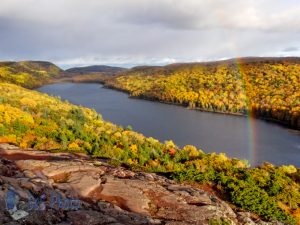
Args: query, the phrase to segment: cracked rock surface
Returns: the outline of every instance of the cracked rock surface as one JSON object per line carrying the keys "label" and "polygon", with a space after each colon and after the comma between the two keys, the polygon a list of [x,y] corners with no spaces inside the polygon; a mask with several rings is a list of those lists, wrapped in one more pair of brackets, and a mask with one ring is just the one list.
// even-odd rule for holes
{"label": "cracked rock surface", "polygon": [[113,225],[128,224],[138,225],[143,224],[163,224],[172,225],[195,224],[212,224],[212,221],[225,221],[229,224],[280,224],[275,222],[263,222],[247,212],[234,212],[228,204],[217,197],[201,189],[187,185],[183,185],[158,175],[140,172],[136,173],[120,167],[113,167],[103,162],[91,159],[84,155],[65,153],[51,153],[44,151],[25,150],[8,144],[0,144],[0,224],[6,225],[21,224],[31,224],[44,225],[48,224],[73,225],[88,225],[109,224]]}

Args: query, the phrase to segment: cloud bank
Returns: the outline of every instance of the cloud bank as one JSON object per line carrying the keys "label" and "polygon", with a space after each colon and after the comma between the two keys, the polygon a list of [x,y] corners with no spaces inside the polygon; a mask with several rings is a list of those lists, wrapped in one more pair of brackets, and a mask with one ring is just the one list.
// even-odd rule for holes
{"label": "cloud bank", "polygon": [[61,65],[111,64],[118,65],[161,64],[183,61],[193,61],[210,60],[242,56],[275,56],[300,55],[300,2],[296,0],[246,0],[242,1],[232,0],[143,0],[100,0],[2,0],[0,8],[0,60],[7,60],[36,59],[52,61]]}

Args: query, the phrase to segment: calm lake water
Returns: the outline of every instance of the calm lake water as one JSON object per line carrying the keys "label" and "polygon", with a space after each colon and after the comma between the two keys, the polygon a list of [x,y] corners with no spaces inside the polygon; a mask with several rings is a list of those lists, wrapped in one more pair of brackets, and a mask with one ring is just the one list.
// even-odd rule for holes
{"label": "calm lake water", "polygon": [[105,88],[98,84],[87,84],[62,83],[43,86],[37,90],[60,97],[73,103],[93,108],[102,115],[104,119],[125,127],[130,124],[134,130],[155,138],[161,141],[172,140],[179,146],[183,146],[187,144],[192,144],[202,149],[206,152],[224,152],[229,156],[248,160],[252,165],[256,165],[266,161],[279,165],[284,164],[293,164],[300,167],[300,133],[297,131],[290,130],[278,125],[261,120],[251,119],[244,117],[227,115],[190,110],[183,107],[142,100],[129,98],[127,94],[118,91]]}

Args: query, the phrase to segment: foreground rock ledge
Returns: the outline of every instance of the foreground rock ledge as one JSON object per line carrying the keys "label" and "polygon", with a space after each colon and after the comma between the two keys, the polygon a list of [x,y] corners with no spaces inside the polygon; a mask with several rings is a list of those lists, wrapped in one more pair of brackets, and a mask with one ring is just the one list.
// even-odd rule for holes
{"label": "foreground rock ledge", "polygon": [[[244,212],[234,212],[229,205],[215,196],[203,190],[186,185],[182,185],[158,175],[147,173],[135,173],[120,167],[112,167],[103,162],[93,160],[86,156],[66,153],[51,153],[43,151],[24,150],[8,144],[0,144],[0,224],[38,224],[42,225],[49,224],[71,225],[126,224],[163,224],[172,225],[195,224],[221,224],[222,220],[228,222],[222,224],[281,224],[276,222],[269,223],[254,219],[250,213]],[[14,201],[16,208],[7,211],[8,196],[12,191],[16,194]],[[70,205],[54,203],[53,196],[58,196]],[[81,205],[72,208],[69,203],[73,200]]]}

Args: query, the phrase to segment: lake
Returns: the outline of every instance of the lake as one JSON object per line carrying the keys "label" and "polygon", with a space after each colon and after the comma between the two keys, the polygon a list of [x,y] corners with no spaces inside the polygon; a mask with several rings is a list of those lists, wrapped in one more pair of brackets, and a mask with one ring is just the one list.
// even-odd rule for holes
{"label": "lake", "polygon": [[240,116],[236,116],[190,110],[183,107],[138,99],[128,98],[128,94],[114,90],[105,88],[102,85],[89,83],[59,83],[44,86],[37,89],[38,91],[58,96],[72,103],[92,108],[102,115],[104,119],[124,127],[131,125],[134,130],[162,141],[168,140],[172,140],[179,146],[183,146],[189,144],[194,145],[206,152],[224,152],[230,157],[234,157],[242,159],[247,159],[252,165],[256,165],[266,161],[277,165],[286,164],[293,164],[300,168],[300,132],[288,129],[279,125],[261,120],[248,118]]}

